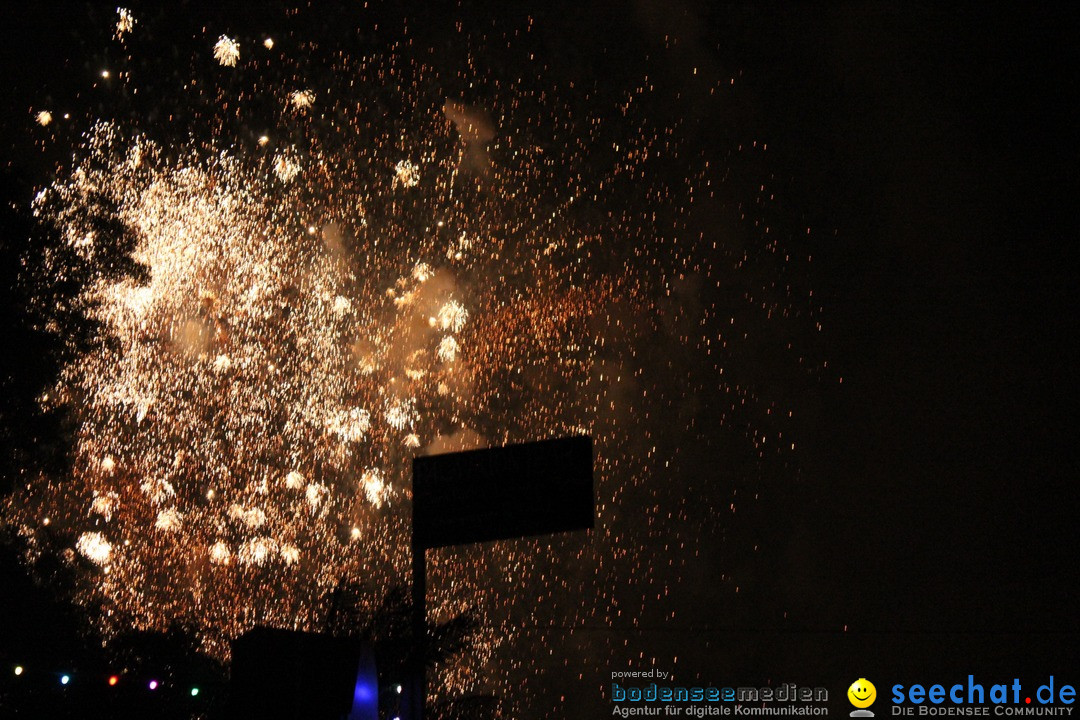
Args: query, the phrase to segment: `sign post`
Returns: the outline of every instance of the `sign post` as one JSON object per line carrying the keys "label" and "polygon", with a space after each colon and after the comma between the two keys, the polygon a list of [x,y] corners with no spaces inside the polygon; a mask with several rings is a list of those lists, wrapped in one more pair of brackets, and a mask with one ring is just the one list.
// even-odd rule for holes
{"label": "sign post", "polygon": [[426,697],[426,549],[594,528],[594,504],[592,439],[584,435],[529,443],[415,458],[413,462],[413,528],[412,545],[413,593],[413,632],[416,654],[418,684],[413,705],[415,716],[408,720],[423,720]]}

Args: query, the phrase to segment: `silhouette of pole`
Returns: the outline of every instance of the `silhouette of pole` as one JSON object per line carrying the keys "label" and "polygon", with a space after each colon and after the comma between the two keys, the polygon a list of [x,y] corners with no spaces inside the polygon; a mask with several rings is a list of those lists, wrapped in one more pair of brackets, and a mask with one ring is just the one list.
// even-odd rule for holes
{"label": "silhouette of pole", "polygon": [[594,528],[595,522],[592,439],[588,436],[575,436],[514,445],[413,458],[412,597],[412,623],[415,660],[415,686],[410,707],[414,715],[406,720],[423,720],[426,703],[426,663],[428,647],[426,612],[426,549]]}
{"label": "silhouette of pole", "polygon": [[423,720],[425,716],[426,696],[426,658],[427,654],[426,591],[426,549],[415,541],[412,545],[412,569],[413,573],[412,594],[412,631],[414,647],[415,677],[412,705],[414,720]]}

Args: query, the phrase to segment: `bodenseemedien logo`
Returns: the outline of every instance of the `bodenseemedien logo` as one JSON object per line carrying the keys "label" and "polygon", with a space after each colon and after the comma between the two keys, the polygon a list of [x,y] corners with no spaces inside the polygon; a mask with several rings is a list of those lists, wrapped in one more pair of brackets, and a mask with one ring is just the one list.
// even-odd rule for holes
{"label": "bodenseemedien logo", "polygon": [[[800,686],[795,683],[783,682],[763,687],[741,686],[688,685],[677,683],[671,673],[657,668],[645,670],[613,670],[610,697],[613,715],[619,717],[659,716],[680,718],[786,716],[828,716],[828,690],[823,687]],[[627,678],[654,680],[644,686],[632,681],[628,683]]]}
{"label": "bodenseemedien logo", "polygon": [[874,702],[876,698],[876,688],[871,682],[864,678],[860,678],[849,686],[847,693],[848,700],[856,709],[850,712],[850,717],[864,718],[869,717],[874,717],[874,713],[868,709]]}

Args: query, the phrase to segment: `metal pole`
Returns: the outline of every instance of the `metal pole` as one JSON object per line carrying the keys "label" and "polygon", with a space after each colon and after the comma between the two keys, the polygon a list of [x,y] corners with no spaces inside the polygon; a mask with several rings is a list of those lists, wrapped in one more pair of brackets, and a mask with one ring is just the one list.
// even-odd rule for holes
{"label": "metal pole", "polygon": [[412,595],[412,631],[414,644],[416,681],[413,703],[414,715],[415,720],[424,720],[426,700],[426,658],[427,654],[426,627],[426,550],[414,543],[412,549],[412,566],[413,572]]}

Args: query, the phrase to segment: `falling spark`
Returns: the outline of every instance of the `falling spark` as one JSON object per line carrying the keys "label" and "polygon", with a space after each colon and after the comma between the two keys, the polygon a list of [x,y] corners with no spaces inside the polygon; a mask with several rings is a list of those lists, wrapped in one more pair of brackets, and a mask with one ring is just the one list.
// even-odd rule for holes
{"label": "falling spark", "polygon": [[119,495],[115,492],[107,492],[104,494],[96,494],[92,502],[90,512],[99,515],[107,522],[111,519],[118,506],[119,500]]}
{"label": "falling spark", "polygon": [[439,327],[443,330],[448,330],[455,333],[461,332],[468,318],[468,312],[461,304],[452,299],[441,307],[437,316]]}
{"label": "falling spark", "polygon": [[457,357],[459,346],[453,336],[447,335],[439,343],[437,351],[437,357],[442,361],[448,363],[454,362]]}
{"label": "falling spark", "polygon": [[300,90],[292,92],[289,96],[289,103],[295,110],[304,110],[310,108],[314,102],[315,96],[310,90]]}
{"label": "falling spark", "polygon": [[133,31],[136,21],[131,12],[125,8],[117,8],[118,17],[115,32],[115,36],[118,40],[122,39],[124,35]]}
{"label": "falling spark", "polygon": [[403,430],[405,427],[410,426],[418,420],[415,408],[415,401],[411,399],[407,400],[395,400],[388,404],[385,413],[385,419],[388,425],[395,430]]}
{"label": "falling spark", "polygon": [[352,308],[352,304],[350,300],[343,296],[340,295],[335,297],[333,304],[333,311],[338,315],[346,315]]}
{"label": "falling spark", "polygon": [[227,544],[221,541],[216,541],[210,548],[209,554],[211,562],[218,565],[224,565],[228,564],[231,558],[232,554]]}
{"label": "falling spark", "polygon": [[411,162],[407,160],[401,160],[395,166],[395,183],[407,188],[416,187],[419,183],[420,177],[419,168]]}
{"label": "falling spark", "polygon": [[418,282],[423,283],[430,279],[434,276],[434,270],[429,264],[422,262],[416,265],[413,270],[413,278]]}
{"label": "falling spark", "polygon": [[445,255],[446,259],[452,261],[460,261],[464,260],[474,244],[472,239],[463,232],[455,241],[451,242],[447,248]]}
{"label": "falling spark", "polygon": [[387,489],[380,470],[373,468],[365,471],[360,482],[367,498],[370,503],[377,507],[382,505]]}
{"label": "falling spark", "polygon": [[104,537],[100,532],[84,532],[79,538],[76,545],[77,550],[88,559],[99,565],[104,565],[109,559],[112,552],[112,546]]}
{"label": "falling spark", "polygon": [[306,487],[305,496],[308,504],[313,512],[319,508],[329,491],[326,486],[319,484],[311,484]]}
{"label": "falling spark", "polygon": [[239,56],[239,45],[235,40],[230,38],[225,35],[221,35],[213,47],[214,57],[222,66],[231,67],[236,67]]}
{"label": "falling spark", "polygon": [[371,428],[370,412],[359,408],[353,408],[348,410],[336,413],[327,424],[327,429],[343,442],[352,443],[358,442],[364,438]]}
{"label": "falling spark", "polygon": [[241,563],[248,565],[262,566],[268,562],[277,549],[277,544],[272,538],[266,537],[259,537],[244,542],[241,546],[238,553],[238,557]]}
{"label": "falling spark", "polygon": [[182,517],[180,512],[174,508],[169,508],[159,513],[155,522],[155,527],[159,530],[170,532],[175,532],[181,529]]}
{"label": "falling spark", "polygon": [[286,183],[291,182],[297,175],[300,171],[300,167],[299,163],[295,157],[285,154],[280,154],[275,158],[274,169],[274,173],[282,183]]}
{"label": "falling spark", "polygon": [[156,480],[147,480],[140,484],[140,489],[154,505],[161,505],[170,501],[177,495],[173,486],[169,481]]}

